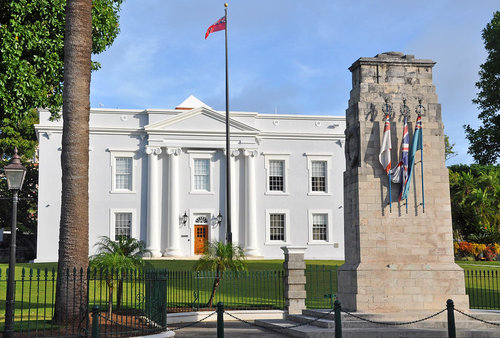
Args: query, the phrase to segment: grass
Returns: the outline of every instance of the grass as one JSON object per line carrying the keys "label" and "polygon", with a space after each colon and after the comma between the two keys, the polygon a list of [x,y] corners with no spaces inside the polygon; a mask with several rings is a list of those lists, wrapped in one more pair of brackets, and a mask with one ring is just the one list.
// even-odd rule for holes
{"label": "grass", "polygon": [[[217,291],[214,304],[220,301],[234,308],[248,308],[258,303],[268,308],[283,308],[283,288],[279,274],[283,269],[283,260],[247,260],[248,272],[243,274],[228,274]],[[49,328],[47,321],[52,317],[52,306],[55,296],[55,278],[52,274],[52,269],[57,270],[57,263],[25,263],[16,265],[16,280],[22,279],[22,269],[25,268],[24,283],[17,282],[15,320],[16,322],[29,320],[31,327]],[[151,269],[166,269],[171,271],[167,292],[170,308],[181,307],[186,311],[204,307],[210,295],[214,278],[213,274],[204,272],[197,275],[191,270],[196,260],[145,260],[145,267]],[[456,261],[466,272],[466,288],[472,308],[493,308],[500,309],[500,262]],[[306,260],[308,282],[306,286],[308,297],[306,303],[308,307],[320,307],[327,308],[332,305],[329,296],[337,291],[337,283],[335,267],[341,265],[344,261]],[[122,305],[126,307],[133,307],[144,300],[137,297],[137,293],[144,295],[144,286],[126,280],[124,287],[124,292],[129,300]],[[102,309],[106,308],[107,288],[105,283],[91,283],[89,292],[91,303],[98,302]],[[5,306],[7,264],[0,264],[0,323],[4,321],[3,311]],[[173,271],[177,271],[177,278],[173,278]],[[499,273],[490,277],[491,271]],[[38,284],[37,279],[43,281]],[[23,323],[25,331],[27,326]],[[4,327],[0,324],[0,330]]]}

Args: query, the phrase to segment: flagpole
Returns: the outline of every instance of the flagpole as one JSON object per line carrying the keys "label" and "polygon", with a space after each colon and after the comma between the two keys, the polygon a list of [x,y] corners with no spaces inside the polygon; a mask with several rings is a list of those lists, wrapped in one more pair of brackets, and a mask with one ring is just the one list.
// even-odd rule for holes
{"label": "flagpole", "polygon": [[391,176],[391,171],[389,171],[388,176],[389,192],[389,201],[390,213],[392,213],[392,194],[391,192],[392,188],[391,190],[392,185]]}
{"label": "flagpole", "polygon": [[228,3],[224,3],[225,11],[225,64],[226,100],[226,239],[228,244],[232,244],[231,217],[231,173],[230,158],[231,154],[230,143],[230,133],[229,110],[229,97],[228,74],[228,36],[227,32],[228,26],[227,11]]}

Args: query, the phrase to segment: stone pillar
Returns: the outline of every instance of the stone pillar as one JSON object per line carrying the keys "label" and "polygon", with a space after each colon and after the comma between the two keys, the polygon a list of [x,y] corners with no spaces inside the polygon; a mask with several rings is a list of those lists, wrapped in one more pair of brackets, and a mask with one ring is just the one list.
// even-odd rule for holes
{"label": "stone pillar", "polygon": [[239,190],[236,187],[236,181],[235,160],[236,157],[239,156],[240,152],[239,150],[231,150],[230,154],[231,186],[231,224],[232,240],[234,244],[239,245],[239,225],[238,198],[238,194],[234,192]]}
{"label": "stone pillar", "polygon": [[247,256],[259,256],[259,252],[257,246],[257,233],[256,210],[256,196],[255,185],[256,187],[255,160],[257,154],[257,150],[244,150],[243,154],[246,158],[245,186],[246,196],[245,203],[246,201],[245,216],[245,246],[244,251]]}
{"label": "stone pillar", "polygon": [[[344,208],[345,264],[338,270],[339,288],[337,296],[345,310],[374,313],[384,313],[414,311],[434,312],[443,309],[447,299],[453,299],[457,308],[468,309],[469,305],[465,289],[463,270],[454,263],[448,173],[445,163],[443,126],[441,116],[441,109],[432,80],[432,69],[435,63],[431,60],[416,59],[410,55],[390,51],[371,58],[360,58],[351,67],[353,88],[350,93],[349,106],[346,112],[346,170],[344,174]],[[400,158],[403,123],[403,111],[409,112],[408,129],[411,143],[415,127],[417,106],[422,103],[422,117],[425,199],[425,209],[424,213],[421,179],[420,152],[418,150],[408,200],[398,202],[400,184],[392,184],[392,201],[389,201],[389,188],[388,179],[378,159],[384,126],[385,102],[391,104],[392,167],[396,166]]]}
{"label": "stone pillar", "polygon": [[158,157],[161,152],[161,148],[157,147],[147,147],[146,152],[148,155],[148,191],[147,236],[147,249],[149,250],[152,257],[160,257],[161,253],[160,249],[161,245],[160,212],[159,204],[160,200],[159,186],[160,188],[158,169]]}
{"label": "stone pillar", "polygon": [[169,166],[169,176],[168,210],[168,228],[167,247],[164,253],[164,256],[181,256],[179,241],[180,243],[180,236],[179,201],[179,156],[181,152],[181,148],[168,148],[167,150]]}
{"label": "stone pillar", "polygon": [[283,264],[285,272],[284,285],[285,308],[286,314],[301,314],[305,307],[306,292],[305,287],[306,283],[304,253],[307,247],[291,246],[285,246],[280,248],[284,251],[285,260]]}

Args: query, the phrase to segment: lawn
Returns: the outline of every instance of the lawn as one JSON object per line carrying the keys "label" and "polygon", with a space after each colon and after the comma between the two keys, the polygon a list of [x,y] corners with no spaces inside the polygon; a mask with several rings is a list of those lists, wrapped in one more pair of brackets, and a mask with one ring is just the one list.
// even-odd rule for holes
{"label": "lawn", "polygon": [[[232,308],[283,308],[282,260],[247,260],[248,272],[242,273],[228,273],[217,291],[214,304],[221,301]],[[51,272],[57,268],[57,263],[27,263],[16,265],[16,305],[15,320],[32,321],[51,318],[55,292],[55,275]],[[167,295],[169,311],[188,311],[204,308],[210,296],[214,278],[213,272],[196,273],[192,270],[195,260],[145,260],[145,267],[149,269],[166,269],[170,273],[167,288]],[[466,288],[472,308],[500,309],[500,262],[456,261],[466,272]],[[331,296],[337,292],[336,268],[344,261],[306,260],[307,288],[308,298],[306,302],[308,307],[322,308],[331,307]],[[124,307],[134,307],[144,305],[145,290],[144,283],[126,280],[124,284]],[[102,309],[106,308],[108,294],[106,283],[97,281],[90,283],[89,295],[91,304],[98,303]],[[5,310],[6,278],[7,264],[0,264],[0,311]],[[5,319],[0,314],[0,324]],[[22,278],[24,283],[19,282]],[[25,268],[23,277],[22,272]]]}

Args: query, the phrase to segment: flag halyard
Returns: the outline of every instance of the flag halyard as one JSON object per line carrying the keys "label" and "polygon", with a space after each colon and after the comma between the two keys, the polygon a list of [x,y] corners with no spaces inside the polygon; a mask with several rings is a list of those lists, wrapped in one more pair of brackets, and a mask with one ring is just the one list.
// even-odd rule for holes
{"label": "flag halyard", "polygon": [[206,40],[211,33],[223,30],[227,29],[226,28],[226,16],[224,16],[221,18],[215,23],[208,28],[205,35],[205,38]]}

